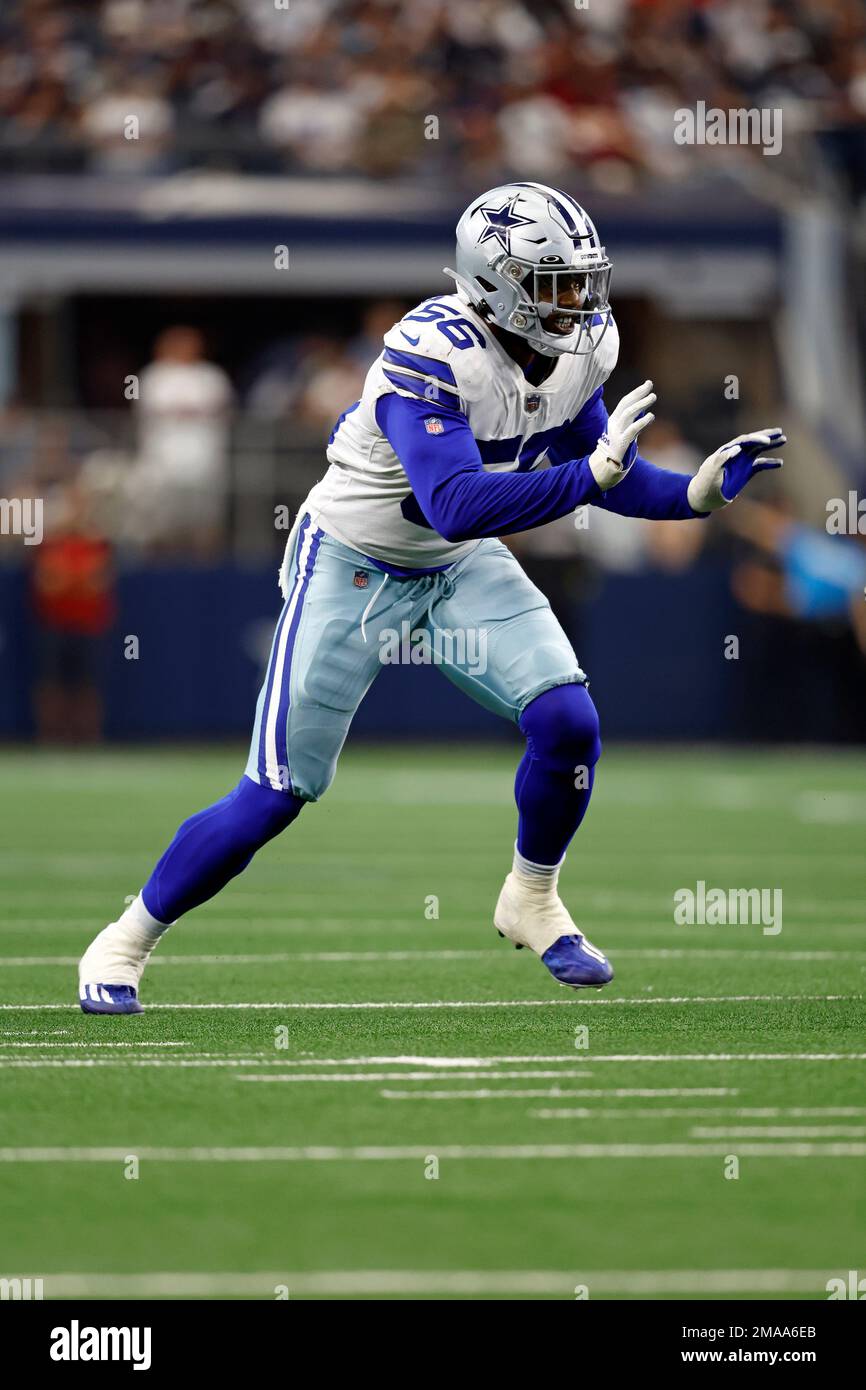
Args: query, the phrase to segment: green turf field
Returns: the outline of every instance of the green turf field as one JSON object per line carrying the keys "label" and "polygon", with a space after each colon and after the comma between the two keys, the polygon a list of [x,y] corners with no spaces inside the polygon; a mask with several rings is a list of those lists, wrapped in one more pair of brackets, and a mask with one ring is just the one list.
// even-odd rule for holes
{"label": "green turf field", "polygon": [[[511,751],[437,748],[347,749],[334,788],[221,895],[175,928],[161,945],[141,989],[149,1010],[142,1018],[86,1018],[77,1010],[74,962],[91,936],[136,892],[179,821],[235,784],[241,752],[169,749],[76,754],[18,751],[1,754],[0,1109],[0,1277],[44,1277],[45,1296],[277,1297],[489,1297],[602,1298],[699,1296],[824,1298],[827,1278],[865,1270],[866,1049],[863,1028],[866,760],[861,754],[607,751],[591,811],[563,873],[563,896],[590,937],[610,954],[618,975],[606,991],[576,993],[555,985],[537,959],[497,939],[490,918],[514,837]],[[783,931],[768,936],[759,925],[675,925],[672,894],[701,880],[711,887],[783,889]]]}

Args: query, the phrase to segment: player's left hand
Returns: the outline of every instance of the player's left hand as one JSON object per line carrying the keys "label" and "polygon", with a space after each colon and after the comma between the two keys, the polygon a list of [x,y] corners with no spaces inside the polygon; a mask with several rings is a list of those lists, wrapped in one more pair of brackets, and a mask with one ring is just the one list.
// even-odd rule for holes
{"label": "player's left hand", "polygon": [[780,428],[769,428],[740,436],[726,444],[706,459],[689,483],[687,497],[693,511],[705,513],[719,509],[729,504],[755,475],[763,471],[782,468],[783,459],[774,457],[765,458],[759,457],[768,449],[782,446],[788,441]]}

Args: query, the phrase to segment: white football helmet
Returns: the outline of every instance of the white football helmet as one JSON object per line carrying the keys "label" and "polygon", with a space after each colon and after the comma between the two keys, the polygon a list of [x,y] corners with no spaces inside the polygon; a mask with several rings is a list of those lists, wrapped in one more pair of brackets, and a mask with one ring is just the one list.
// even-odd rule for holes
{"label": "white football helmet", "polygon": [[[574,199],[554,188],[535,182],[513,182],[494,188],[475,200],[462,215],[457,227],[456,270],[444,269],[457,283],[459,293],[487,319],[526,340],[537,351],[545,355],[588,354],[597,348],[611,320],[609,297],[611,266],[591,219]],[[560,298],[572,302],[567,306],[558,302]]]}

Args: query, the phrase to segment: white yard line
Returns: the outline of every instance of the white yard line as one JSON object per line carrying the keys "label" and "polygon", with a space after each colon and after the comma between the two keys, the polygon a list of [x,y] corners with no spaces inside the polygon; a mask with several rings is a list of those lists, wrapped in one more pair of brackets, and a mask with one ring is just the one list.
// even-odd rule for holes
{"label": "white yard line", "polygon": [[136,1274],[62,1273],[43,1276],[46,1299],[181,1298],[218,1298],[241,1294],[273,1301],[277,1288],[286,1288],[291,1296],[439,1294],[465,1295],[498,1293],[552,1295],[572,1300],[576,1285],[586,1285],[591,1296],[602,1294],[691,1294],[804,1293],[824,1298],[828,1279],[839,1276],[839,1270],[662,1270],[588,1271],[577,1268],[566,1270],[395,1270],[219,1272],[152,1272]]}
{"label": "white yard line", "polygon": [[453,1067],[458,1068],[494,1066],[501,1064],[560,1063],[573,1065],[581,1060],[577,1051],[564,1054],[492,1054],[482,1057],[445,1055],[439,1056],[408,1054],[383,1055],[337,1058],[318,1058],[314,1056],[277,1060],[274,1065],[305,1067],[320,1066],[336,1067],[382,1065],[418,1065],[439,1068]]}
{"label": "white yard line", "polygon": [[[262,1059],[208,1058],[185,1057],[169,1059],[125,1056],[121,1057],[83,1057],[24,1059],[0,1057],[0,1070],[19,1069],[79,1069],[107,1067],[182,1069],[225,1069],[279,1065]],[[453,1074],[449,1073],[396,1074],[392,1074],[403,1079],[432,1075],[439,1079]],[[300,1079],[327,1081],[333,1079],[331,1074],[324,1073],[320,1075],[311,1075]],[[354,1074],[350,1079],[370,1079],[363,1075]]]}
{"label": "white yard line", "polygon": [[866,951],[841,949],[803,950],[791,950],[777,949],[772,943],[762,947],[754,947],[741,949],[727,948],[642,948],[609,946],[611,956],[627,956],[631,958],[656,959],[749,959],[800,961],[827,961],[839,959],[859,959],[866,955]]}
{"label": "white yard line", "polygon": [[[575,1070],[531,1070],[489,1071],[418,1071],[337,1073],[331,1072],[257,1074],[241,1076],[237,1079],[264,1082],[284,1082],[301,1084],[360,1083],[391,1081],[444,1081],[458,1076],[462,1079],[520,1079],[584,1078],[588,1073],[582,1068]],[[152,1058],[127,1055],[122,1058],[89,1057],[29,1059],[0,1058],[0,1069],[77,1069],[103,1067],[182,1069],[231,1068],[277,1066],[281,1064],[258,1059]]]}
{"label": "white yard line", "polygon": [[[598,999],[586,997],[587,991],[572,991],[570,997],[539,1000],[474,1000],[326,1002],[307,1001],[176,1003],[150,1003],[149,1010],[268,1010],[319,1011],[335,1010],[360,1011],[398,1009],[422,1010],[492,1008],[539,1008],[575,1005],[579,994],[581,1007],[597,1005],[618,1006],[678,1005],[754,1002],[825,1002],[858,1001],[863,997],[859,994],[840,995],[822,994],[783,994],[657,997],[648,996]],[[54,1003],[30,1004],[2,1003],[0,1010],[15,1011],[44,1011],[73,1009],[78,1006]]]}
{"label": "white yard line", "polygon": [[[642,1087],[616,1087],[605,1090],[569,1087],[565,1090],[557,1085],[539,1088],[520,1088],[470,1091],[378,1091],[386,1101],[503,1101],[547,1101],[551,1099],[598,1099],[605,1098],[624,1099],[631,1097],[644,1099],[681,1097],[688,1095],[741,1095],[737,1088],[719,1087],[690,1087],[678,1088],[668,1087],[658,1091]],[[598,1115],[608,1113],[602,1109]],[[542,1111],[534,1111],[536,1116]]]}
{"label": "white yard line", "polygon": [[[225,1065],[257,1065],[262,1067],[299,1068],[335,1068],[380,1066],[385,1065],[427,1067],[442,1070],[454,1070],[457,1075],[464,1075],[467,1068],[490,1068],[488,1075],[497,1076],[496,1067],[502,1063],[535,1064],[540,1063],[560,1063],[574,1066],[580,1062],[580,1076],[592,1076],[591,1070],[584,1067],[576,1053],[560,1055],[498,1055],[476,1058],[441,1056],[390,1055],[353,1058],[317,1058],[312,1056],[297,1058],[286,1058],[258,1053],[235,1056],[219,1052],[196,1050],[184,1056],[184,1060],[216,1060]],[[0,1044],[0,1062],[12,1062],[13,1058],[5,1058],[2,1051],[4,1047],[33,1047],[38,1049],[53,1047],[110,1047],[189,1046],[189,1043],[80,1043],[28,1043]]]}
{"label": "white yard line", "polygon": [[[255,1002],[163,1003],[148,1003],[148,1010],[196,1010],[346,1010],[425,1009],[470,1008],[503,1008],[569,1006],[575,1002],[573,994],[568,998],[555,998],[543,1000],[467,1001],[380,1001],[353,1003],[349,1002],[305,1002],[291,1001]],[[0,1010],[13,1011],[78,1011],[78,1005],[53,1003],[21,1004],[1,1003]]]}
{"label": "white yard line", "polygon": [[[0,1147],[0,1162],[21,1163],[66,1162],[124,1162],[132,1151],[143,1162],[218,1162],[223,1163],[373,1161],[425,1161],[433,1152],[441,1160],[521,1161],[526,1160],[611,1159],[724,1157],[728,1146],[721,1142],[635,1143],[488,1145],[325,1146],[215,1147],[68,1147]],[[866,1142],[781,1142],[740,1143],[737,1154],[742,1157],[866,1158]]]}
{"label": "white yard line", "polygon": [[697,1139],[821,1139],[827,1138],[842,1139],[858,1139],[866,1135],[866,1127],[855,1125],[842,1125],[786,1126],[731,1126],[693,1127],[690,1131],[690,1137]]}
{"label": "white yard line", "polygon": [[795,802],[793,813],[798,820],[806,824],[844,824],[866,821],[866,793],[859,791],[811,791],[801,793]]}
{"label": "white yard line", "polygon": [[[487,949],[389,950],[382,951],[286,952],[255,954],[164,955],[154,954],[148,966],[259,965],[307,963],[371,963],[408,962],[422,960],[450,960],[483,959],[502,955],[496,947]],[[71,968],[78,965],[79,956],[0,956],[0,967],[27,967],[50,966]]]}
{"label": "white yard line", "polygon": [[[34,1028],[28,1029],[6,1029],[0,1030],[0,1037],[23,1036],[23,1035],[40,1037],[64,1035],[69,1036],[72,1030],[63,1028],[48,1029]],[[1,1047],[6,1044],[0,1044]]]}
{"label": "white yard line", "polygon": [[[459,1075],[460,1079],[527,1078],[533,1079],[568,1078],[583,1078],[589,1074],[584,1069],[551,1071],[534,1069],[507,1071],[420,1071],[335,1073],[331,1072],[258,1074],[239,1078],[246,1080],[303,1083],[346,1083],[361,1082],[446,1080]],[[281,1064],[258,1059],[156,1058],[125,1056],[121,1058],[89,1057],[26,1059],[0,1057],[0,1069],[45,1069],[109,1067],[180,1069],[234,1068],[276,1066]]]}
{"label": "white yard line", "polygon": [[624,997],[582,998],[581,1003],[585,1005],[670,1005],[751,1002],[769,1002],[810,1001],[833,1002],[862,999],[860,994],[845,995],[837,994],[742,994],[720,996]]}
{"label": "white yard line", "polygon": [[[800,1112],[786,1108],[730,1108],[722,1106],[685,1106],[665,1108],[609,1108],[605,1107],[551,1108],[533,1108],[528,1112],[533,1118],[550,1119],[594,1118],[599,1119],[667,1119],[722,1115],[734,1118],[755,1118],[790,1117]],[[720,1126],[712,1129],[695,1127],[690,1130],[691,1138],[734,1137],[818,1137],[857,1138],[866,1134],[866,1127],[815,1128],[808,1131],[804,1128],[778,1129],[756,1128],[748,1134],[746,1130]],[[850,1113],[845,1107],[810,1110],[809,1115],[830,1117]],[[855,1113],[864,1114],[866,1110],[853,1108]],[[422,1098],[428,1093],[420,1092]]]}
{"label": "white yard line", "polygon": [[[19,1069],[80,1069],[102,1067],[122,1067],[142,1069],[152,1068],[173,1069],[225,1069],[279,1065],[259,1058],[250,1059],[185,1057],[172,1059],[125,1056],[121,1058],[91,1057],[26,1059],[0,1057],[0,1070]],[[321,1079],[330,1080],[330,1074],[323,1074]],[[436,1073],[437,1078],[452,1073]],[[316,1077],[311,1076],[304,1079],[312,1080]],[[395,1075],[405,1076],[404,1072]]]}
{"label": "white yard line", "polygon": [[657,1063],[687,1062],[819,1062],[848,1060],[857,1061],[866,1061],[866,1053],[759,1053],[739,1054],[735,1053],[647,1054],[633,1054],[625,1053],[609,1054],[591,1053],[592,1065],[603,1062],[630,1063],[638,1062]]}
{"label": "white yard line", "polygon": [[[544,1070],[533,1068],[528,1070],[472,1071],[442,1071],[395,1072],[311,1073],[288,1073],[256,1074],[239,1076],[237,1080],[264,1083],[344,1083],[365,1082],[446,1080],[459,1076],[460,1080],[527,1079],[583,1078],[586,1074],[582,1068],[575,1070]],[[151,1065],[170,1065],[153,1061]],[[143,1061],[136,1065],[146,1065]]]}
{"label": "white yard line", "polygon": [[124,1041],[106,1041],[96,1040],[76,1041],[71,1040],[62,1042],[46,1041],[20,1041],[0,1043],[0,1052],[5,1049],[21,1049],[32,1048],[41,1050],[51,1048],[65,1049],[70,1048],[79,1048],[83,1049],[100,1048],[118,1049],[123,1048],[181,1048],[190,1046],[189,1041],[150,1041],[146,1040]]}
{"label": "white yard line", "polygon": [[[429,961],[453,961],[504,958],[501,948],[493,947],[485,949],[458,948],[352,951],[285,952],[232,954],[154,954],[148,966],[259,965],[309,963],[323,964],[374,963]],[[650,959],[742,959],[759,957],[766,961],[829,961],[841,959],[859,959],[866,956],[866,951],[848,950],[778,950],[773,946],[740,950],[725,948],[647,948],[617,947],[608,945],[610,956]],[[79,957],[71,955],[0,956],[0,968],[33,968],[43,966],[70,968],[77,966]]]}
{"label": "white yard line", "polygon": [[[732,1053],[694,1054],[594,1054],[590,1055],[593,1066],[605,1062],[630,1065],[635,1063],[720,1062],[734,1063],[747,1062],[809,1062],[866,1061],[866,1053],[829,1053],[823,1054],[777,1053],[736,1054]],[[321,1072],[301,1077],[296,1073],[242,1079],[293,1081],[363,1080],[454,1079],[493,1079],[515,1077],[551,1078],[577,1076],[584,1078],[593,1073],[582,1065],[576,1071],[486,1071],[475,1072],[451,1070],[437,1074],[431,1070],[414,1073],[400,1072],[389,1074],[355,1072],[335,1077],[333,1073]],[[120,1059],[92,1058],[44,1059],[25,1062],[17,1059],[0,1057],[0,1066],[75,1065],[188,1066],[196,1063],[195,1057],[179,1059],[139,1058],[130,1056]],[[215,1057],[212,1064],[230,1066],[249,1063],[262,1066],[287,1066],[281,1060],[260,1058],[244,1059]],[[736,1090],[721,1089],[667,1090],[664,1094],[737,1094]],[[651,1094],[641,1090],[617,1094]],[[316,1059],[310,1059],[309,1066],[317,1066]],[[354,1065],[352,1059],[347,1059],[346,1065]]]}

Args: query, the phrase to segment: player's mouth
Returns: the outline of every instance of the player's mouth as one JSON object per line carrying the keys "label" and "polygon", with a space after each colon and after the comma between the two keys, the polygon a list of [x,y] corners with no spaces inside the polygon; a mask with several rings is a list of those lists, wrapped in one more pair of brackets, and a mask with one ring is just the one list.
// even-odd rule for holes
{"label": "player's mouth", "polygon": [[560,314],[554,313],[548,318],[546,326],[547,330],[561,336],[567,336],[572,332],[575,326],[575,319],[568,314]]}

